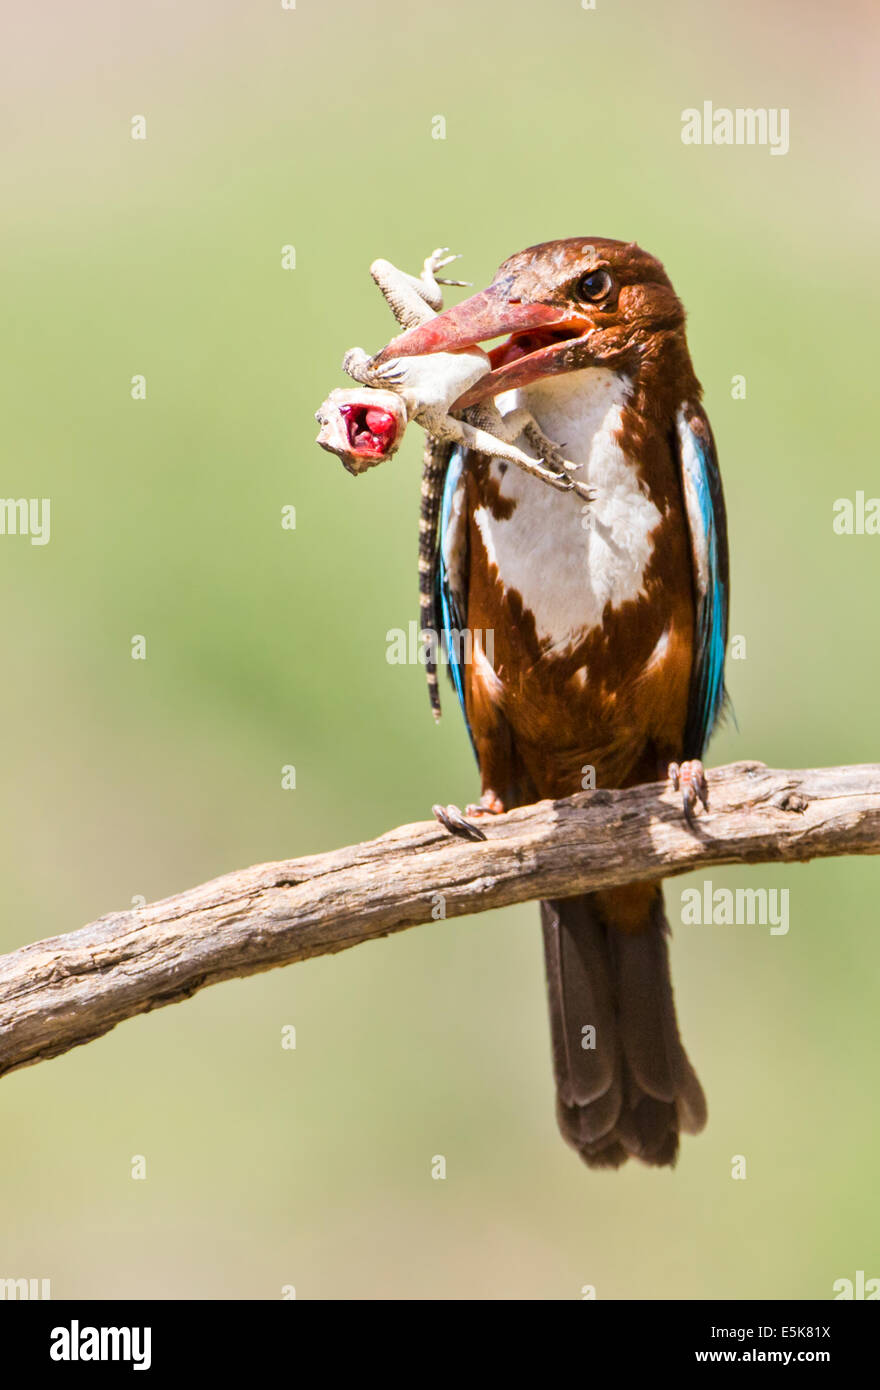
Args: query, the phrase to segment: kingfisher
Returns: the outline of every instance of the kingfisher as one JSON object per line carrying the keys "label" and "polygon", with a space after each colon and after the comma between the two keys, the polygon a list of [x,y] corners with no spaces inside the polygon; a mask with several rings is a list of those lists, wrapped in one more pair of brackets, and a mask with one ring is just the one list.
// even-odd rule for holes
{"label": "kingfisher", "polygon": [[[576,468],[588,494],[559,491],[518,467],[459,446],[427,447],[442,482],[424,588],[433,629],[441,635],[479,768],[482,795],[463,817],[452,808],[441,817],[453,832],[482,836],[478,820],[537,800],[670,778],[689,821],[709,800],[702,753],[724,706],[729,580],[726,516],[715,444],[686,342],[684,309],[660,261],[632,242],[590,236],[545,242],[513,255],[502,264],[489,287],[394,339],[379,357],[458,352],[502,338],[489,352],[491,369],[453,404],[459,410],[493,399],[501,411],[524,407]],[[563,1136],[590,1168],[618,1167],[631,1157],[656,1167],[675,1164],[681,1132],[698,1133],[707,1122],[705,1096],[679,1036],[670,977],[662,884],[658,879],[541,903],[558,1124]]]}

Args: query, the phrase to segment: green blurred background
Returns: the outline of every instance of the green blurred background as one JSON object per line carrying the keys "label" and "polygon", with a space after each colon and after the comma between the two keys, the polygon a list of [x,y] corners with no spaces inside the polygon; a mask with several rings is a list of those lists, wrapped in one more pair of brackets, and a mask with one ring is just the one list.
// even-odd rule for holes
{"label": "green blurred background", "polygon": [[[464,252],[463,273],[480,287],[506,255],[540,239],[577,234],[635,238],[663,260],[690,313],[690,343],[720,446],[732,542],[732,633],[745,636],[747,656],[728,668],[738,720],[715,739],[711,762],[750,757],[792,767],[876,758],[878,538],[832,533],[833,499],[880,492],[871,428],[878,316],[875,37],[868,3],[724,5],[502,0],[413,8],[402,0],[277,3],[47,3],[10,17],[5,47],[3,495],[52,498],[51,544],[1,537],[3,813],[0,948],[5,950],[254,862],[321,851],[427,815],[433,800],[468,800],[478,783],[451,691],[435,729],[420,668],[386,664],[386,632],[415,618],[419,431],[390,466],[354,480],[314,445],[314,413],[352,342],[375,348],[389,336],[389,316],[366,271],[377,254],[413,269],[437,243]],[[791,888],[791,930],[677,926],[672,957],[683,1033],[710,1099],[708,1131],[684,1143],[677,1170],[589,1174],[556,1134],[536,906],[425,927],[337,956],[214,988],[0,1084],[0,1276],[51,1278],[53,1296],[278,1298],[286,1283],[302,1298],[578,1298],[589,1283],[600,1297],[830,1297],[835,1278],[878,1274],[876,1030],[879,953],[876,864],[845,860],[712,873],[717,885]],[[702,104],[791,108],[791,151],[682,145],[681,110]],[[132,635],[147,636],[147,661],[130,659]],[[131,1180],[132,1155],[147,1156],[147,1181]],[[297,790],[281,790],[282,765],[296,764]],[[130,379],[146,375],[147,400],[131,400]],[[283,1025],[296,1025],[297,1050],[281,1050]],[[136,114],[147,116],[147,140],[129,138]],[[430,1178],[436,1153],[447,1156],[447,1180]],[[736,1154],[747,1156],[747,1181],[730,1178]],[[281,529],[282,506],[296,506],[296,531]],[[731,399],[733,375],[746,375],[747,399]],[[296,270],[281,270],[283,245],[296,246]],[[683,886],[666,888],[673,923]]]}

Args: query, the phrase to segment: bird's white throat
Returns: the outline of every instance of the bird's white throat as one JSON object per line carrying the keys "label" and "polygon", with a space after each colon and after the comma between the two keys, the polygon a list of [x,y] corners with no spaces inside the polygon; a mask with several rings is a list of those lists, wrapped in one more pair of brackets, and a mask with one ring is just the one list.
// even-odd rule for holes
{"label": "bird's white throat", "polygon": [[606,369],[591,368],[544,378],[521,390],[497,397],[502,413],[520,404],[530,411],[545,434],[562,448],[566,458],[582,465],[575,477],[596,489],[596,501],[588,504],[574,493],[564,494],[517,468],[494,459],[490,467],[502,498],[517,502],[510,518],[496,518],[489,508],[479,507],[474,515],[490,558],[506,588],[518,590],[525,606],[534,614],[539,638],[551,647],[564,649],[600,623],[606,604],[617,607],[643,594],[643,578],[654,549],[653,534],[662,516],[641,481],[638,465],[624,454],[620,441],[623,408],[631,388],[630,379]]}

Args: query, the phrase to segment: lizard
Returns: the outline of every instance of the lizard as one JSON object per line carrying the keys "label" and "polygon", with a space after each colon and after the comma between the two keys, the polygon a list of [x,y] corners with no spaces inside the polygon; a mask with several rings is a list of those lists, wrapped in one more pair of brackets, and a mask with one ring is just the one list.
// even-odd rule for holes
{"label": "lizard", "polygon": [[[565,472],[578,466],[566,462],[559,446],[545,436],[527,410],[518,407],[504,415],[493,401],[485,401],[456,412],[454,402],[492,370],[488,354],[478,347],[466,351],[394,358],[394,340],[371,358],[362,348],[352,348],[343,356],[343,370],[366,388],[398,394],[405,409],[405,424],[414,418],[432,439],[459,445],[512,463],[562,491],[575,491],[592,501],[592,491]],[[427,324],[442,308],[442,285],[467,283],[437,278],[436,272],[457,258],[441,247],[426,258],[420,277],[410,276],[382,258],[373,262],[369,271],[404,330]],[[387,401],[340,392],[352,401],[361,399],[366,407],[391,409]],[[522,437],[539,457],[535,459],[515,446]],[[395,451],[402,438],[402,428],[388,444]]]}
{"label": "lizard", "polygon": [[[413,418],[427,431],[422,477],[419,540],[420,629],[428,640],[424,655],[430,703],[435,719],[441,718],[436,654],[439,626],[433,580],[439,514],[444,481],[452,449],[458,445],[512,463],[562,491],[575,491],[590,503],[595,491],[570,476],[567,470],[578,466],[566,461],[559,446],[545,436],[529,412],[519,407],[503,415],[491,399],[456,412],[454,403],[492,369],[488,354],[478,347],[461,352],[394,358],[393,342],[371,358],[361,347],[348,350],[343,360],[343,370],[362,385],[364,391],[334,390],[315,416],[323,427],[316,442],[338,454],[350,472],[359,473],[391,457],[399,446],[407,424]],[[466,282],[438,278],[437,272],[459,258],[440,247],[427,257],[419,277],[409,275],[382,258],[373,262],[369,272],[404,330],[422,326],[443,309],[442,285],[460,285]],[[522,438],[539,457],[535,459],[515,446]]]}

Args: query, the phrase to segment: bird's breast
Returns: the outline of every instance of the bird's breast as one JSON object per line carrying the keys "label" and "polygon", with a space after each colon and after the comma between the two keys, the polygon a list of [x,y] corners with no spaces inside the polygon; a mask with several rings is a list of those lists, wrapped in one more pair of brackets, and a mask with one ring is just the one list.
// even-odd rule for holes
{"label": "bird's breast", "polygon": [[544,433],[562,448],[566,459],[581,465],[574,476],[596,490],[596,501],[587,504],[575,492],[564,493],[495,458],[489,466],[485,500],[475,509],[474,518],[489,561],[506,591],[517,592],[524,608],[532,613],[538,638],[544,647],[563,649],[600,625],[608,603],[614,609],[644,595],[644,578],[654,552],[654,535],[664,516],[646,484],[638,461],[627,455],[623,417],[631,386],[626,378],[612,371],[595,368],[547,378],[497,401],[502,412],[516,405],[527,407]]}

